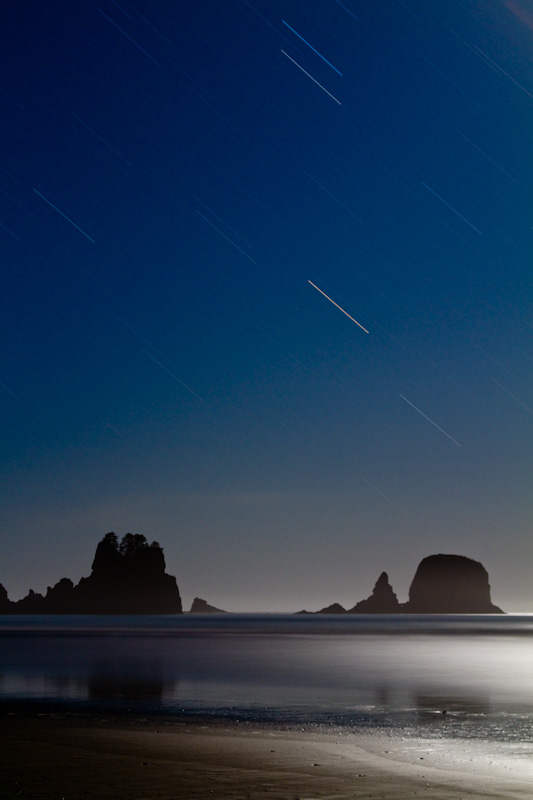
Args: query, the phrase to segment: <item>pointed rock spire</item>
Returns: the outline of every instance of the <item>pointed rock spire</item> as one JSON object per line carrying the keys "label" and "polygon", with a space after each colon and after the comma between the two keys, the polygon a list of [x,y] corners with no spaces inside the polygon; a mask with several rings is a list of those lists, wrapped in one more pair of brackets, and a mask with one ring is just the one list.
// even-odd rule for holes
{"label": "pointed rock spire", "polygon": [[371,596],[366,599],[359,602],[350,610],[350,613],[375,614],[386,614],[397,613],[401,611],[400,605],[390,583],[386,572],[382,572],[375,585]]}

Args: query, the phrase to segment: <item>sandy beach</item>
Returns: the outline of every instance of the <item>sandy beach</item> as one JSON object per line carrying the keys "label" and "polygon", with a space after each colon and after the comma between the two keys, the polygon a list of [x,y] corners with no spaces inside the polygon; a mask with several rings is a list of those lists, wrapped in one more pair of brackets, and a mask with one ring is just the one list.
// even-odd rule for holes
{"label": "sandy beach", "polygon": [[45,799],[94,798],[161,798],[170,800],[216,798],[248,799],[269,797],[284,800],[370,798],[397,800],[419,797],[446,800],[500,798],[531,799],[533,780],[520,765],[493,758],[485,745],[464,747],[457,742],[409,739],[382,730],[375,733],[272,726],[234,722],[160,718],[90,716],[81,714],[41,714],[11,711],[0,715],[0,797]]}

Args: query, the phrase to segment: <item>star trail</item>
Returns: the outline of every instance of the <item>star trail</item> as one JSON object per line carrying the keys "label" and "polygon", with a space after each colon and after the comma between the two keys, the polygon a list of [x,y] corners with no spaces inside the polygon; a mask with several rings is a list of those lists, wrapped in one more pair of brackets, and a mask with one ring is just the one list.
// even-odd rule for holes
{"label": "star trail", "polygon": [[78,573],[106,531],[141,533],[164,544],[168,572],[176,574],[187,606],[197,594],[219,607],[240,610],[294,610],[334,600],[351,607],[355,596],[366,597],[383,569],[404,601],[413,565],[432,552],[456,552],[483,562],[490,574],[493,592],[504,609],[532,610],[531,570],[533,357],[531,256],[533,252],[531,12],[525,0],[500,3],[335,0],[235,0],[194,2],[58,0],[49,4],[6,3],[0,13],[3,69],[0,84],[0,245],[2,262],[0,392],[2,436],[2,582],[13,599]]}

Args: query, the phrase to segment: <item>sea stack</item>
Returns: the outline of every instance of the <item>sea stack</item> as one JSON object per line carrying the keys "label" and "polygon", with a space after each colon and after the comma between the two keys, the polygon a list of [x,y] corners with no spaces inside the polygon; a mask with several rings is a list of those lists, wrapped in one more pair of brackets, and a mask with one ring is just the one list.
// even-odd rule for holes
{"label": "sea stack", "polygon": [[390,583],[386,572],[382,572],[377,581],[374,587],[372,595],[356,604],[353,608],[349,610],[349,613],[373,614],[393,614],[401,612],[401,607]]}
{"label": "sea stack", "polygon": [[0,613],[13,614],[182,614],[182,604],[175,577],[166,574],[163,550],[157,542],[149,543],[143,535],[127,533],[119,543],[118,536],[111,531],[98,543],[90,577],[82,578],[76,586],[69,578],[63,578],[46,592],[45,596],[30,590],[26,596],[17,602],[9,601],[6,590],[0,584]]}
{"label": "sea stack", "polygon": [[202,613],[203,614],[223,614],[228,613],[223,610],[213,606],[208,603],[203,599],[195,597],[194,599],[189,613],[194,614]]}
{"label": "sea stack", "polygon": [[315,613],[322,614],[345,614],[346,610],[340,603],[334,603],[320,610]]}
{"label": "sea stack", "polygon": [[162,548],[157,541],[150,544],[143,535],[127,533],[120,542],[114,533],[108,533],[98,545],[92,567],[92,574],[87,578],[82,578],[75,590],[75,603],[82,613],[149,614],[182,614],[182,604],[175,578],[165,572],[165,562]]}
{"label": "sea stack", "polygon": [[409,590],[409,601],[402,605],[402,612],[407,613],[430,614],[489,614],[504,613],[501,609],[492,603],[491,599],[488,573],[481,563],[463,556],[447,554],[437,554],[426,557],[420,562]]}

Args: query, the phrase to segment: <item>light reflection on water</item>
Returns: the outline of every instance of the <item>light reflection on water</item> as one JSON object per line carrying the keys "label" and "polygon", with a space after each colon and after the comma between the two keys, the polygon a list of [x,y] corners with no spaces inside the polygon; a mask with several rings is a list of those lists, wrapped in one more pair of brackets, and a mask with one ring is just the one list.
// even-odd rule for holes
{"label": "light reflection on water", "polygon": [[531,672],[533,661],[533,618],[527,616],[453,617],[310,617],[293,615],[189,616],[174,617],[0,617],[0,700],[32,699],[160,711],[233,715],[256,719],[323,722],[344,725],[388,725],[436,736],[449,735],[489,737],[503,741],[531,741],[533,737],[533,698]]}

